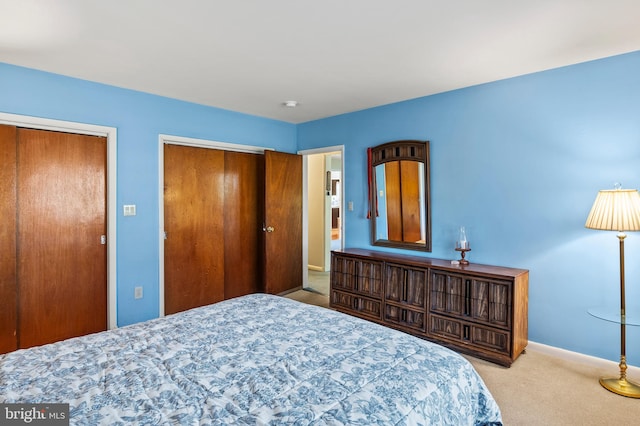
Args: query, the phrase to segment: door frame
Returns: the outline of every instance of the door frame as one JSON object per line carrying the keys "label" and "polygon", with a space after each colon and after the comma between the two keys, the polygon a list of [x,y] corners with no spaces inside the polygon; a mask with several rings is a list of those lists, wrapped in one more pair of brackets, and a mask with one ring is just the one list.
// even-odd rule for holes
{"label": "door frame", "polygon": [[[298,154],[303,156],[303,196],[302,200],[303,212],[302,239],[303,238],[302,246],[303,254],[302,252],[303,271],[308,270],[308,255],[309,233],[308,208],[308,155],[325,154],[333,152],[340,152],[341,156],[341,186],[342,188],[340,200],[343,214],[341,217],[340,238],[342,248],[344,248],[344,241],[346,225],[346,218],[344,214],[345,198],[345,156],[345,145],[332,146],[303,150],[297,151]],[[308,287],[308,273],[303,273],[303,288]]]}
{"label": "door frame", "polygon": [[158,157],[158,191],[159,231],[158,235],[159,241],[159,317],[165,317],[165,312],[164,305],[165,299],[164,284],[165,286],[164,273],[164,242],[165,238],[164,213],[164,145],[169,144],[187,146],[200,148],[224,150],[249,153],[262,154],[267,150],[274,150],[269,148],[217,141],[185,137],[163,134],[159,134]]}
{"label": "door frame", "polygon": [[117,285],[116,274],[117,234],[116,230],[117,218],[117,131],[116,127],[110,127],[90,124],[6,113],[0,112],[0,124],[33,129],[54,131],[86,135],[106,137],[107,141],[107,162],[106,166],[107,182],[107,215],[106,219],[107,229],[107,321],[108,330],[117,328]]}

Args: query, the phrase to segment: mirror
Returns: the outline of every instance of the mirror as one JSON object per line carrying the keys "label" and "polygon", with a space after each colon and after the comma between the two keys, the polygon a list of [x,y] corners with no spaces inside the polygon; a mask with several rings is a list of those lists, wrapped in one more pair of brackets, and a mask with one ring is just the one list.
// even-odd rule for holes
{"label": "mirror", "polygon": [[402,140],[383,144],[368,150],[370,203],[371,236],[373,245],[402,248],[414,250],[431,251],[431,231],[429,165],[429,141]]}

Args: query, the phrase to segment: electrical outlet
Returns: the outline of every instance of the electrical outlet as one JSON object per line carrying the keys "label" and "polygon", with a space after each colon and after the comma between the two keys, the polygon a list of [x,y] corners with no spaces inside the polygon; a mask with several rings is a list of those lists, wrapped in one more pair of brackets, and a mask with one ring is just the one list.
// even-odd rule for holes
{"label": "electrical outlet", "polygon": [[141,299],[143,296],[143,287],[139,286],[134,288],[134,298],[137,299]]}

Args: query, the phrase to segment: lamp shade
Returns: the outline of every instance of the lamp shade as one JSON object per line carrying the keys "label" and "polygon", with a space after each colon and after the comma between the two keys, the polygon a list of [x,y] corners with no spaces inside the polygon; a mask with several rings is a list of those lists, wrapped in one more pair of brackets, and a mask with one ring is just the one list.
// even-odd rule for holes
{"label": "lamp shade", "polygon": [[611,190],[602,190],[598,193],[585,224],[586,228],[601,230],[620,231],[640,231],[640,195],[637,190],[617,189]]}

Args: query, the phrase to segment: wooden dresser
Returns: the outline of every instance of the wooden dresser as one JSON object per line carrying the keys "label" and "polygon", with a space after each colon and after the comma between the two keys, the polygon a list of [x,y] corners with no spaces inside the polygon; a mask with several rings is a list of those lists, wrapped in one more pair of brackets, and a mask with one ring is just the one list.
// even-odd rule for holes
{"label": "wooden dresser", "polygon": [[362,249],[346,249],[341,251],[332,251],[331,257],[330,292],[330,306],[339,311],[380,323],[440,344],[461,352],[509,367],[525,348],[528,342],[528,270],[476,264],[463,265],[452,265],[450,261],[416,256],[394,254]]}

